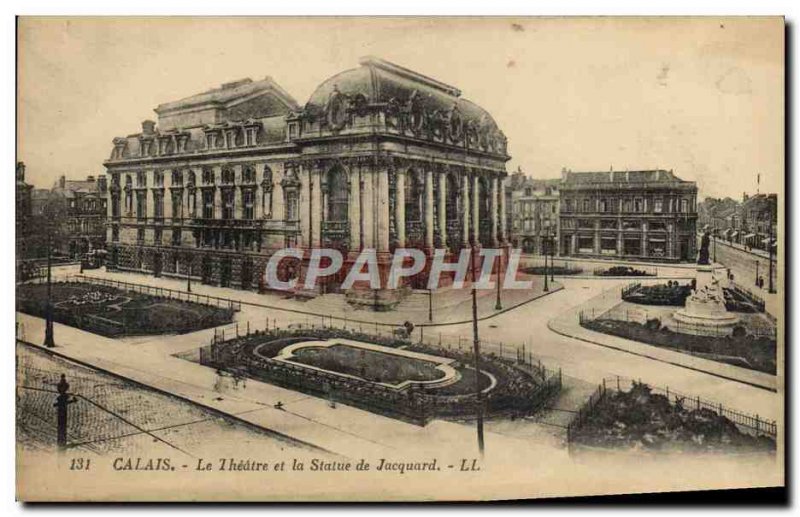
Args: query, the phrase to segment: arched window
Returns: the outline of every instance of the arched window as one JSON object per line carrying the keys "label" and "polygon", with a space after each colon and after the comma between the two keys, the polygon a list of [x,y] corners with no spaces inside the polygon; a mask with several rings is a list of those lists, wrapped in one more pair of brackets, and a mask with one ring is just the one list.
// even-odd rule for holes
{"label": "arched window", "polygon": [[406,221],[412,221],[416,222],[421,221],[423,212],[423,192],[422,183],[416,171],[411,170],[406,174],[405,183],[405,215]]}
{"label": "arched window", "polygon": [[182,186],[183,182],[183,174],[182,172],[178,170],[174,170],[173,172],[172,170],[172,185],[175,186]]}
{"label": "arched window", "polygon": [[332,169],[328,172],[328,200],[326,220],[331,221],[348,221],[349,196],[349,190],[346,173],[342,168],[337,166]]}
{"label": "arched window", "polygon": [[194,172],[195,171],[190,171],[189,170],[187,183],[193,187],[196,183],[196,176]]}
{"label": "arched window", "polygon": [[212,168],[208,167],[204,167],[202,171],[202,179],[204,184],[214,184],[215,180],[214,176],[214,172]]}
{"label": "arched window", "polygon": [[256,179],[256,175],[254,167],[250,166],[245,166],[243,170],[242,178],[242,182],[250,184],[255,183]]}
{"label": "arched window", "polygon": [[222,171],[222,183],[225,184],[233,184],[235,181],[235,175],[234,171],[230,168],[225,167]]}

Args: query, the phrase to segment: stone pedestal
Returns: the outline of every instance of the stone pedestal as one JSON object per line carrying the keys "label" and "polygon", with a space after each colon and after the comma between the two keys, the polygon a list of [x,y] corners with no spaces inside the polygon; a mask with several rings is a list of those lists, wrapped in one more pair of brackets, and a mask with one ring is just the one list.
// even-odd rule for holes
{"label": "stone pedestal", "polygon": [[728,312],[725,307],[723,291],[717,280],[713,276],[713,269],[709,266],[697,266],[696,286],[691,295],[687,298],[685,307],[673,313],[673,321],[668,325],[673,331],[686,334],[721,337],[730,335],[739,321],[738,317]]}

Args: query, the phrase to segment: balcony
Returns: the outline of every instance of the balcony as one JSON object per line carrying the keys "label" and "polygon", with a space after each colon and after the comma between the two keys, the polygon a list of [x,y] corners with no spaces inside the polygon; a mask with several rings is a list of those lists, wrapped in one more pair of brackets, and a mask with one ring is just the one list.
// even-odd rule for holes
{"label": "balcony", "polygon": [[192,218],[190,224],[190,225],[208,228],[241,229],[261,229],[264,225],[264,221],[260,219],[238,219],[196,218]]}

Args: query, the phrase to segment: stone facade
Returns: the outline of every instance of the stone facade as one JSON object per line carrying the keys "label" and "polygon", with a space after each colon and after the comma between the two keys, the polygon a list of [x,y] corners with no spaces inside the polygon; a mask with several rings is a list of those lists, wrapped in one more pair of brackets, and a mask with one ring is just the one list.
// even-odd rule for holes
{"label": "stone facade", "polygon": [[[467,245],[500,246],[506,241],[505,194],[506,139],[488,113],[460,96],[460,90],[377,58],[363,58],[359,67],[341,73],[322,83],[302,108],[270,78],[260,81],[243,80],[156,108],[160,122],[145,121],[139,134],[114,138],[112,155],[105,163],[110,181],[108,211],[109,266],[161,275],[190,275],[206,283],[250,289],[264,289],[265,264],[275,250],[286,247],[301,248],[305,257],[299,265],[282,260],[278,278],[304,275],[312,248],[335,247],[345,255],[345,268],[310,292],[297,289],[295,295],[310,296],[336,290],[360,250],[376,249],[384,283],[391,253],[398,247],[418,247],[430,255],[436,247],[457,251]],[[345,294],[353,301],[381,309],[393,306],[401,293],[359,287]]]}
{"label": "stone facade", "polygon": [[514,189],[511,194],[511,241],[515,248],[521,248],[524,253],[543,254],[555,251],[550,249],[551,243],[559,243],[559,221],[560,217],[559,202],[559,179],[533,179],[525,177]]}
{"label": "stone facade", "polygon": [[657,170],[588,172],[574,172],[564,170],[560,187],[560,227],[559,250],[562,255],[650,260],[691,262],[696,259],[697,183],[681,180],[671,171]]}

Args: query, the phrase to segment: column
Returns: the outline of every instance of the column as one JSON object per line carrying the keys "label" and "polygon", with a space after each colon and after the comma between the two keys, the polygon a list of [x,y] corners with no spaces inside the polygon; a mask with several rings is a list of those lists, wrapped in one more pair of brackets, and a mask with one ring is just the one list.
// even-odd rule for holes
{"label": "column", "polygon": [[648,256],[648,250],[647,248],[648,240],[647,221],[642,221],[642,244],[641,255],[645,257]]}
{"label": "column", "polygon": [[494,247],[498,247],[499,243],[498,237],[499,233],[498,229],[499,217],[498,182],[497,177],[493,177],[491,185],[491,233],[492,243]]}
{"label": "column", "polygon": [[376,184],[377,190],[376,194],[377,220],[377,252],[389,252],[390,248],[389,243],[390,225],[389,202],[389,185],[388,170],[386,165],[382,163],[377,171]]}
{"label": "column", "polygon": [[319,247],[321,242],[321,236],[322,198],[320,176],[320,169],[316,166],[312,166],[309,171],[311,182],[311,201],[310,205],[311,229],[311,238],[310,242],[312,247]]}
{"label": "column", "polygon": [[349,169],[349,204],[348,215],[350,231],[350,250],[360,249],[361,237],[361,218],[360,195],[360,183],[358,167],[354,165]]}
{"label": "column", "polygon": [[433,240],[434,219],[433,208],[433,172],[430,167],[427,167],[425,173],[425,245],[427,249],[433,249],[434,245]]}
{"label": "column", "polygon": [[406,239],[405,205],[405,188],[406,170],[398,170],[396,174],[396,187],[395,210],[395,219],[396,231],[398,243],[398,247],[402,248],[405,247]]}
{"label": "column", "polygon": [[376,248],[374,225],[376,214],[373,198],[373,174],[370,165],[360,165],[361,175],[361,183],[363,187],[361,208],[363,236],[363,246],[366,248]]}
{"label": "column", "polygon": [[310,216],[311,194],[311,174],[308,165],[305,164],[301,166],[297,165],[301,170],[298,176],[300,179],[300,183],[298,195],[299,199],[299,216],[298,218],[301,230],[301,245],[309,247],[311,242],[311,220]]}
{"label": "column", "polygon": [[221,180],[221,166],[215,166],[214,169],[215,186],[214,191],[214,218],[219,220],[222,216],[222,196],[221,189],[219,183]]}
{"label": "column", "polygon": [[468,247],[470,242],[470,207],[469,184],[470,180],[469,176],[465,171],[462,177],[462,208],[463,212],[462,217],[463,228],[462,243],[464,247]]}
{"label": "column", "polygon": [[480,195],[481,197],[479,178],[476,173],[473,177],[472,213],[472,224],[473,240],[476,244],[480,244],[479,233],[480,222],[479,218],[480,214]]}
{"label": "column", "polygon": [[501,177],[498,179],[499,185],[499,194],[500,226],[499,237],[501,242],[505,243],[507,239],[507,221],[506,204],[505,181],[505,177]]}
{"label": "column", "polygon": [[447,177],[446,173],[442,172],[439,175],[438,217],[439,225],[439,231],[441,239],[441,248],[447,248]]}
{"label": "column", "polygon": [[598,219],[596,219],[594,224],[595,224],[593,235],[593,246],[594,254],[600,254],[601,250],[600,226],[601,221]]}
{"label": "column", "polygon": [[168,170],[164,172],[164,198],[163,207],[164,211],[163,216],[165,220],[172,218],[173,213],[172,212],[172,170]]}

